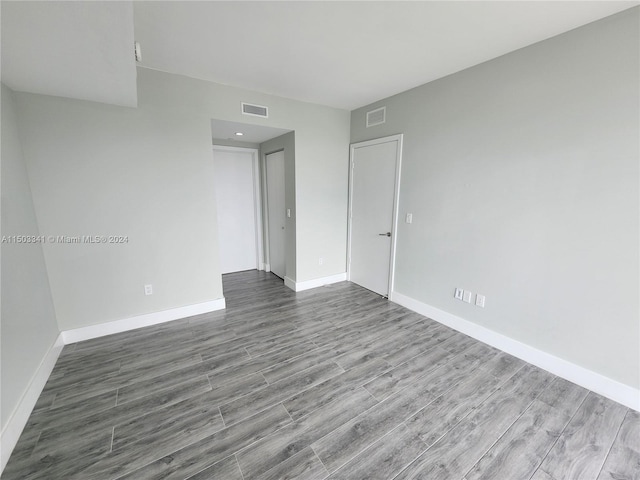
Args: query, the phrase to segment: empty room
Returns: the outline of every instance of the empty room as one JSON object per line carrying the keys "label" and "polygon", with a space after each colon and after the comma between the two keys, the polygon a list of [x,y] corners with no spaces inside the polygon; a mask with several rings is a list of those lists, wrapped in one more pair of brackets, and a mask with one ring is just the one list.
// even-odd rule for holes
{"label": "empty room", "polygon": [[14,1],[0,0],[1,28],[0,475],[3,480],[213,479],[218,480],[640,480],[640,1]]}

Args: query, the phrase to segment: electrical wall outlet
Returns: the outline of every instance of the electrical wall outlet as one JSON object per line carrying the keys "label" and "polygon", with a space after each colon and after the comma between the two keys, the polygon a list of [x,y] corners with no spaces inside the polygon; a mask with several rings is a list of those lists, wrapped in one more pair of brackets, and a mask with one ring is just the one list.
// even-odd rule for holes
{"label": "electrical wall outlet", "polygon": [[318,259],[318,263],[321,267],[324,263],[324,261],[323,257],[321,257]]}
{"label": "electrical wall outlet", "polygon": [[411,224],[412,222],[412,213],[407,213],[406,216],[405,221],[407,224]]}
{"label": "electrical wall outlet", "polygon": [[145,284],[144,289],[145,295],[152,295],[153,293],[153,286],[150,284],[146,285]]}
{"label": "electrical wall outlet", "polygon": [[468,291],[464,291],[463,296],[463,301],[467,303],[471,303],[472,293],[473,292]]}
{"label": "electrical wall outlet", "polygon": [[456,288],[455,290],[454,297],[459,300],[462,300],[463,298],[464,290],[459,288]]}
{"label": "electrical wall outlet", "polygon": [[479,307],[484,308],[485,306],[485,296],[480,294],[477,294],[476,296],[475,305]]}

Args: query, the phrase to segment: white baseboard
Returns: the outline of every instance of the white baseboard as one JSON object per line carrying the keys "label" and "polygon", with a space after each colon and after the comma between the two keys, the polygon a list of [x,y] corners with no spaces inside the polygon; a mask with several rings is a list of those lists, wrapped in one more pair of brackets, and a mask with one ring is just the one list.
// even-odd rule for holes
{"label": "white baseboard", "polygon": [[284,278],[284,282],[285,286],[289,288],[294,291],[298,291],[296,289],[296,282],[290,278],[286,276]]}
{"label": "white baseboard", "polygon": [[42,360],[18,404],[10,416],[8,421],[1,434],[0,441],[0,473],[3,471],[16,444],[49,377],[64,346],[62,335],[60,334],[49,348]]}
{"label": "white baseboard", "polygon": [[224,297],[216,300],[171,309],[132,317],[128,318],[80,328],[63,331],[61,334],[65,344],[69,344],[94,338],[162,323],[187,317],[224,309],[226,308],[226,303]]}
{"label": "white baseboard", "polygon": [[310,280],[301,282],[297,282],[285,276],[284,281],[286,286],[296,292],[302,291],[322,286],[340,282],[345,281],[347,276],[346,272],[334,275]]}
{"label": "white baseboard", "polygon": [[640,412],[640,390],[621,383],[605,376],[538,349],[447,312],[396,292],[392,292],[389,299],[394,302],[485,343],[583,387],[635,410]]}

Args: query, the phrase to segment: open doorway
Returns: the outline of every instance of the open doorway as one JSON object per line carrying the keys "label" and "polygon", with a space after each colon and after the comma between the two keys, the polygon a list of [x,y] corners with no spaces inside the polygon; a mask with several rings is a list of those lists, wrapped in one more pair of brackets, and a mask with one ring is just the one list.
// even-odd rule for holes
{"label": "open doorway", "polygon": [[[215,177],[214,184],[217,205],[219,250],[221,274],[253,269],[271,271],[286,282],[288,273],[291,279],[295,280],[295,242],[295,220],[290,212],[295,211],[293,132],[278,128],[216,120],[211,120]],[[274,161],[274,155],[283,157]],[[273,168],[279,169],[277,174]]]}

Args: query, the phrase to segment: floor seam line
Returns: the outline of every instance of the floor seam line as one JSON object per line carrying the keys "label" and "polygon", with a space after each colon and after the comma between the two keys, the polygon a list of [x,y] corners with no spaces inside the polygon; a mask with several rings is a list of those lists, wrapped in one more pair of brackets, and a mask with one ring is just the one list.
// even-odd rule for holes
{"label": "floor seam line", "polygon": [[630,409],[627,409],[627,411],[623,417],[622,420],[610,445],[606,455],[604,456],[602,464],[599,470],[598,471],[598,476],[595,478],[600,478],[600,474],[601,474],[606,464],[606,461],[611,453],[613,446],[618,438],[619,435],[625,420],[629,414]]}

